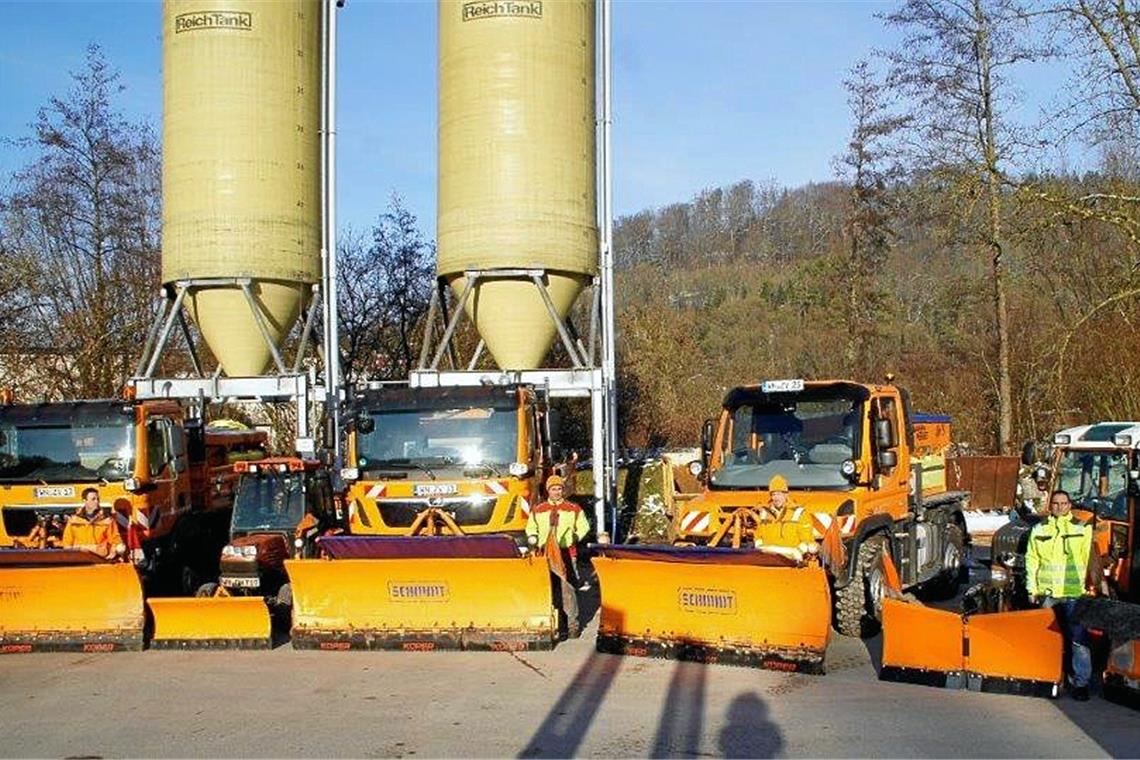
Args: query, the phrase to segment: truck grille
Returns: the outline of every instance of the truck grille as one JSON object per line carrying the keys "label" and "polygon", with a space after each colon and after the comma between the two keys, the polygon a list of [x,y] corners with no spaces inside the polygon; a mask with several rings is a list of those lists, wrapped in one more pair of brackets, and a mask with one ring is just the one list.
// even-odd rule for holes
{"label": "truck grille", "polygon": [[406,500],[378,500],[376,504],[383,520],[390,527],[410,527],[419,513],[431,506],[435,506],[452,515],[458,526],[479,526],[487,524],[491,519],[496,503],[495,499],[477,500],[466,498],[442,499],[437,503],[429,504],[428,499]]}

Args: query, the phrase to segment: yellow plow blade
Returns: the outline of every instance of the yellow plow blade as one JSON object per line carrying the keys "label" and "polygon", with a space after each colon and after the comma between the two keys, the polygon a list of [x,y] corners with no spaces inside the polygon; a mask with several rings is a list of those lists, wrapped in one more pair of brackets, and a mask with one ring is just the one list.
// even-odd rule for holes
{"label": "yellow plow blade", "polygon": [[156,649],[269,649],[272,645],[272,626],[268,607],[262,597],[217,597],[151,598],[146,601],[155,625],[149,647]]}
{"label": "yellow plow blade", "polygon": [[[55,564],[65,553],[51,550],[35,551],[3,550],[0,559],[0,653],[12,653],[42,651],[74,651],[97,652],[142,649],[144,616],[141,584],[133,565],[121,563],[91,563],[89,558],[80,559],[86,564]],[[42,555],[55,566],[40,566],[15,562],[16,558],[30,563],[35,561],[33,554]],[[77,552],[65,552],[69,555],[81,555]]]}
{"label": "yellow plow blade", "polygon": [[883,604],[883,655],[880,679],[949,688],[962,688],[978,691],[1049,697],[1058,695],[1062,676],[1062,638],[1053,613],[1049,609],[979,614],[968,617],[896,599],[884,599]]}
{"label": "yellow plow blade", "polygon": [[649,547],[596,547],[593,562],[601,590],[601,618],[596,649],[601,652],[742,665],[786,671],[821,673],[831,627],[831,602],[826,574],[819,566],[796,566],[783,558],[748,550]]}
{"label": "yellow plow blade", "polygon": [[969,670],[991,677],[1007,680],[1059,685],[1062,679],[1063,637],[1053,611],[1046,609],[1031,610],[974,615],[967,619],[966,630],[969,644],[966,665]]}
{"label": "yellow plow blade", "polygon": [[521,557],[509,537],[501,552],[481,552],[488,542],[464,537],[371,539],[338,537],[335,541],[322,539],[322,547],[351,547],[342,559],[286,560],[293,596],[292,640],[295,648],[340,649],[394,649],[414,652],[441,649],[521,650],[552,649],[558,632],[549,569],[544,557]]}

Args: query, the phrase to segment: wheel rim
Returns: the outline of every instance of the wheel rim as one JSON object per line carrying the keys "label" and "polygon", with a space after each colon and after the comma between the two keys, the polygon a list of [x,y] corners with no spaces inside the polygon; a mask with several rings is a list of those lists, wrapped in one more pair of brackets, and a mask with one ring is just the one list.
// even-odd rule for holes
{"label": "wheel rim", "polygon": [[871,603],[871,612],[876,620],[881,619],[882,602],[884,591],[884,582],[883,573],[880,567],[877,566],[869,571],[866,577],[868,595]]}
{"label": "wheel rim", "polygon": [[956,576],[960,570],[962,562],[962,556],[957,545],[951,542],[948,542],[944,552],[943,565],[944,570],[948,573]]}

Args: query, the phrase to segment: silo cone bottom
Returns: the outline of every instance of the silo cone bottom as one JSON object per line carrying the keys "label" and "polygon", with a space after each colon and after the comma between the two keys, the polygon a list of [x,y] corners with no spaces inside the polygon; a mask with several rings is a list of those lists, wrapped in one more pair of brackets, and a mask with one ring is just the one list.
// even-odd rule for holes
{"label": "silo cone bottom", "polygon": [[[187,295],[188,308],[206,343],[217,359],[226,375],[232,377],[245,377],[262,375],[269,367],[273,358],[270,349],[258,326],[247,300],[240,287],[203,288]],[[303,295],[308,292],[310,286],[299,283],[262,282],[253,282],[251,288],[271,337],[276,345],[280,345],[282,337],[295,324],[303,306]]]}
{"label": "silo cone bottom", "polygon": [[[500,368],[506,370],[534,369],[540,367],[557,336],[557,329],[534,283],[528,280],[481,280],[465,305],[468,316],[474,323],[488,350]],[[579,294],[590,280],[588,275],[547,272],[547,290],[560,316],[564,319]],[[466,277],[458,274],[448,282],[457,298],[461,296],[466,284]]]}

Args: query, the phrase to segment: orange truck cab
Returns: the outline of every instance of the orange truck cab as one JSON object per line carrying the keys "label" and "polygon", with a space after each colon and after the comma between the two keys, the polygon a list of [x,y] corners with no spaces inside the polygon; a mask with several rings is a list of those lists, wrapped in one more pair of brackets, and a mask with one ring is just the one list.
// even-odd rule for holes
{"label": "orange truck cab", "polygon": [[551,416],[545,392],[532,386],[415,389],[404,387],[384,387],[357,392],[353,400],[355,415],[354,429],[348,439],[346,466],[348,524],[351,534],[388,536],[509,534],[525,547],[525,526],[531,507],[542,500],[540,487],[546,476],[555,470]]}
{"label": "orange truck cab", "polygon": [[[677,542],[739,546],[746,536],[755,547],[803,559],[819,553],[824,536],[837,536],[845,547],[843,563],[831,563],[828,570],[839,602],[850,596],[853,609],[836,615],[840,631],[854,635],[867,626],[867,618],[877,616],[876,601],[881,595],[878,566],[859,554],[889,553],[898,567],[904,587],[937,581],[956,586],[963,567],[966,536],[962,509],[967,493],[946,491],[945,453],[950,444],[949,417],[913,414],[905,391],[893,385],[867,385],[845,381],[782,380],[735,388],[726,396],[714,436],[706,435],[705,458],[708,470],[702,495],[686,503],[673,522]],[[770,510],[769,481],[778,474],[788,483],[790,508],[781,516]],[[759,518],[752,527],[743,523],[742,507]]]}
{"label": "orange truck cab", "polygon": [[[673,546],[595,546],[594,566],[600,581],[602,600],[598,644],[599,651],[734,663],[783,670],[821,673],[831,625],[847,635],[869,635],[878,629],[887,586],[885,557],[891,558],[903,585],[957,589],[965,567],[964,493],[946,491],[944,455],[949,443],[949,418],[913,415],[905,392],[892,384],[870,385],[841,380],[808,381],[792,378],[733,388],[725,397],[719,419],[706,422],[702,438],[702,492],[679,505],[672,520]],[[783,480],[787,502],[779,505],[769,486]]]}
{"label": "orange truck cab", "polygon": [[[78,508],[84,488],[98,488],[103,506],[115,518],[128,553],[147,583],[177,584],[191,593],[201,573],[210,573],[209,547],[218,542],[217,514],[224,515],[220,536],[223,544],[230,501],[224,497],[226,477],[221,470],[232,469],[232,464],[211,468],[210,462],[224,461],[228,450],[250,445],[250,436],[223,440],[188,420],[177,401],[86,400],[66,402],[0,405],[0,548],[48,548],[55,546],[68,516]],[[250,432],[264,445],[266,434]]]}

